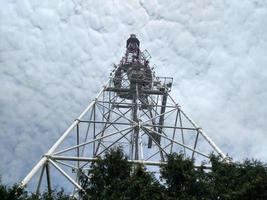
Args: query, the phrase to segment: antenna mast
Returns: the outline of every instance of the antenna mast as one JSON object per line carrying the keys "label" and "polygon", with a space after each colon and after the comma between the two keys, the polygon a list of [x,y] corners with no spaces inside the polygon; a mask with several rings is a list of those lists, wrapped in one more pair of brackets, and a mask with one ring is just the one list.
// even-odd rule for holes
{"label": "antenna mast", "polygon": [[70,126],[21,182],[21,187],[25,187],[34,176],[38,173],[39,177],[36,185],[36,192],[40,192],[41,184],[45,184],[48,188],[48,192],[52,190],[53,175],[52,170],[57,171],[66,178],[67,182],[73,185],[74,189],[74,195],[79,197],[85,189],[87,183],[89,179],[88,174],[90,163],[113,147],[120,146],[128,157],[130,163],[141,163],[147,166],[158,166],[165,163],[166,155],[175,152],[180,152],[187,156],[200,162],[207,158],[211,152],[217,153],[221,158],[227,158],[224,154],[208,136],[184,111],[179,104],[175,102],[174,98],[170,95],[173,79],[169,77],[157,77],[149,63],[150,56],[147,51],[140,52],[140,42],[134,34],[131,34],[126,43],[126,53],[118,65],[116,65],[108,81],[104,86],[96,97]]}

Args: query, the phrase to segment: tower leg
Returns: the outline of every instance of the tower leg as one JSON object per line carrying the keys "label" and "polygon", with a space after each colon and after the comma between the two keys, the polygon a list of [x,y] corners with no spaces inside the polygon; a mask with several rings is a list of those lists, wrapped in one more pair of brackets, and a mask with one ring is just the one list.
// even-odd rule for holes
{"label": "tower leg", "polygon": [[47,184],[48,194],[50,198],[51,196],[51,191],[52,193],[51,184],[50,171],[50,167],[48,161],[45,165],[46,170]]}

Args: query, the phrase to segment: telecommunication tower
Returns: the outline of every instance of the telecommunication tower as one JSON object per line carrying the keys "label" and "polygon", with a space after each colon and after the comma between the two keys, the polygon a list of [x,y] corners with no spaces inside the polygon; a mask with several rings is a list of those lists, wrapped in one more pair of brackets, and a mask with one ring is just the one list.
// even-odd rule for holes
{"label": "telecommunication tower", "polygon": [[127,156],[130,163],[141,163],[148,167],[162,165],[166,160],[166,155],[175,152],[182,153],[186,156],[201,162],[207,158],[212,151],[224,159],[225,155],[208,136],[184,111],[180,105],[175,102],[174,98],[170,95],[173,79],[169,77],[158,77],[149,63],[150,56],[148,52],[140,50],[140,42],[133,33],[126,43],[126,53],[118,65],[115,65],[108,81],[103,87],[94,100],[92,101],[49,150],[33,168],[21,183],[21,187],[25,187],[33,177],[39,176],[36,185],[36,191],[39,192],[42,183],[47,185],[48,191],[52,190],[52,169],[57,171],[68,180],[64,184],[69,183],[74,186],[74,195],[79,196],[85,188],[85,184],[89,178],[87,173],[90,166],[90,163],[110,149],[119,145]]}

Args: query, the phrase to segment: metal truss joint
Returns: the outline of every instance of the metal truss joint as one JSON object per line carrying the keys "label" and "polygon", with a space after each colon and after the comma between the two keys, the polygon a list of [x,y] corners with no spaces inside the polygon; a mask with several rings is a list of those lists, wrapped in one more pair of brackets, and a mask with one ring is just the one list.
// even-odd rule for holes
{"label": "metal truss joint", "polygon": [[44,154],[42,157],[48,158],[46,159],[48,160],[52,158],[52,155],[49,154]]}

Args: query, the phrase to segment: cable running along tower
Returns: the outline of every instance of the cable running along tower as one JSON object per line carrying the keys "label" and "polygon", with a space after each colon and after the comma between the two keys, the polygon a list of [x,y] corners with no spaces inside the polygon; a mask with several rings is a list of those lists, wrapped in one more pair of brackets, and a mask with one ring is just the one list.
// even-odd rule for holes
{"label": "cable running along tower", "polygon": [[140,52],[140,42],[133,33],[130,37],[126,43],[126,53],[118,65],[114,65],[114,69],[110,75],[109,79],[96,97],[62,135],[34,167],[24,179],[21,183],[21,187],[25,187],[32,178],[36,178],[36,191],[39,192],[40,188],[46,186],[51,192],[54,173],[59,173],[66,178],[66,183],[71,183],[74,187],[74,195],[79,196],[83,190],[89,177],[87,173],[90,166],[90,162],[94,161],[96,157],[102,155],[111,148],[116,146],[120,146],[128,157],[129,162],[134,163],[141,163],[147,166],[148,169],[156,169],[149,166],[158,166],[164,163],[166,158],[166,154],[174,152],[180,152],[187,156],[200,162],[206,159],[212,151],[223,158],[227,157],[224,154],[208,136],[184,111],[181,107],[170,94],[173,79],[169,77],[161,77],[155,76],[155,73],[149,63],[150,56],[147,51]]}

